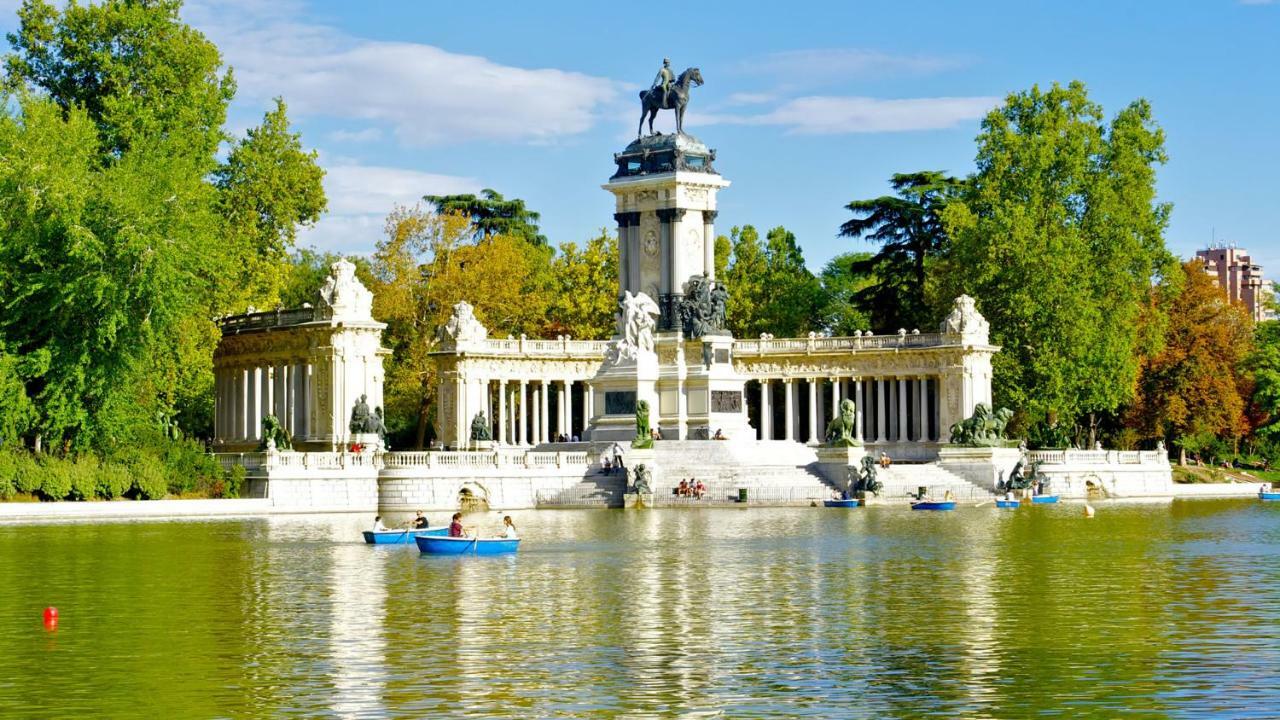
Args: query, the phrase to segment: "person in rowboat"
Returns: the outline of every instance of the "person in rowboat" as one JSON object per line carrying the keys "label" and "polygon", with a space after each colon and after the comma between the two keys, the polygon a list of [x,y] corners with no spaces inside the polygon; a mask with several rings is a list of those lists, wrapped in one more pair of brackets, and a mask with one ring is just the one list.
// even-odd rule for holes
{"label": "person in rowboat", "polygon": [[373,532],[377,533],[380,532],[388,532],[389,529],[383,524],[381,516],[375,516],[375,519],[373,527]]}
{"label": "person in rowboat", "polygon": [[412,524],[413,529],[426,529],[429,525],[428,521],[421,510],[418,510]]}
{"label": "person in rowboat", "polygon": [[503,527],[497,537],[504,539],[517,539],[518,537],[516,529],[511,517],[508,515],[503,517]]}
{"label": "person in rowboat", "polygon": [[464,537],[465,533],[461,521],[462,514],[460,512],[453,515],[449,529],[449,537]]}

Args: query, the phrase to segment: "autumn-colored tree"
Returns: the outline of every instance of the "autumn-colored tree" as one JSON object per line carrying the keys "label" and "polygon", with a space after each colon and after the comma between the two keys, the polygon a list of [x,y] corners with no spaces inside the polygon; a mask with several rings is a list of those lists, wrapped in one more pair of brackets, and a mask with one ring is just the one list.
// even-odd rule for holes
{"label": "autumn-colored tree", "polygon": [[572,242],[562,244],[552,266],[555,292],[549,299],[550,305],[548,316],[552,324],[547,331],[582,339],[608,339],[613,332],[617,310],[618,278],[618,246],[616,238],[603,229],[599,235],[589,240],[581,250]]}
{"label": "autumn-colored tree", "polygon": [[1143,360],[1136,399],[1126,416],[1128,424],[1146,438],[1170,441],[1176,446],[1191,450],[1204,444],[1207,438],[1238,439],[1248,431],[1245,411],[1251,383],[1241,371],[1242,362],[1253,349],[1253,326],[1246,310],[1240,305],[1229,301],[1226,295],[1204,271],[1200,263],[1193,261],[1183,266],[1182,290],[1171,300],[1162,350]]}
{"label": "autumn-colored tree", "polygon": [[546,323],[549,294],[550,250],[534,246],[521,237],[504,235],[477,236],[468,217],[455,213],[442,215],[420,209],[399,207],[387,218],[385,238],[378,244],[373,260],[374,315],[389,324],[383,342],[394,352],[385,378],[387,420],[393,442],[421,447],[426,443],[435,396],[436,374],[430,355],[437,347],[438,329],[446,323],[458,301],[471,302],[476,316],[493,336],[541,334]]}

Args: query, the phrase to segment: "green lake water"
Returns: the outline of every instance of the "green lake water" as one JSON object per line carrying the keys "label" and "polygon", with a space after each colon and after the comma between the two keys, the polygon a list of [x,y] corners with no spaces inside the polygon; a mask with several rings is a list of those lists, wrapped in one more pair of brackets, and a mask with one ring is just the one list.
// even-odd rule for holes
{"label": "green lake water", "polygon": [[[937,514],[884,507],[844,510],[815,508],[532,511],[513,513],[525,541],[516,557],[421,557],[413,546],[365,546],[357,534],[372,518],[334,515],[215,521],[0,525],[0,717],[866,717],[1275,717],[1280,715],[1280,503],[1234,500],[1100,506],[1095,519],[1084,519],[1080,505],[996,510],[990,506]],[[43,629],[40,611],[50,604],[61,610],[57,631]],[[496,530],[500,515],[468,518]]]}

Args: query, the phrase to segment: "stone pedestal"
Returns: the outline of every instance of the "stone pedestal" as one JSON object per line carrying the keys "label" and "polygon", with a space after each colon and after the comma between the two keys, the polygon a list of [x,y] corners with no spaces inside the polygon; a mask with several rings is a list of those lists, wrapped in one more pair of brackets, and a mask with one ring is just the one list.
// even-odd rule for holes
{"label": "stone pedestal", "polygon": [[818,464],[818,469],[827,480],[838,488],[847,489],[850,484],[848,472],[851,467],[855,472],[860,469],[862,458],[867,454],[865,448],[860,446],[850,447],[824,447],[817,448]]}
{"label": "stone pedestal", "polygon": [[751,442],[756,434],[749,424],[744,393],[745,379],[735,371],[732,362],[732,338],[729,334],[704,336],[699,340],[687,342],[684,359],[683,397],[686,403],[684,417],[687,433],[683,439],[713,439],[718,431],[726,441]]}
{"label": "stone pedestal", "polygon": [[652,352],[643,352],[634,360],[604,366],[592,381],[593,404],[598,414],[591,419],[591,424],[586,434],[590,442],[613,441],[627,447],[636,436],[636,407],[641,400],[646,401],[649,406],[650,428],[658,427],[659,415],[659,396],[656,388],[659,375],[657,355]]}
{"label": "stone pedestal", "polygon": [[980,486],[994,491],[1002,470],[1006,480],[1021,456],[1019,448],[943,446],[939,451],[939,466]]}
{"label": "stone pedestal", "polygon": [[350,444],[363,447],[363,452],[368,452],[381,451],[385,449],[381,436],[376,433],[353,433],[350,437]]}
{"label": "stone pedestal", "polygon": [[624,508],[629,509],[637,509],[650,508],[654,507],[654,493],[625,493],[623,496]]}

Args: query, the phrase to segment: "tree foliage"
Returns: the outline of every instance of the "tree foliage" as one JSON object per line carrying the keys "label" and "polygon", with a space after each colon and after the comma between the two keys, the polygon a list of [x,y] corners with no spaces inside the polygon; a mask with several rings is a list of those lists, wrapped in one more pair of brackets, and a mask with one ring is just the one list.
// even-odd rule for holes
{"label": "tree foliage", "polygon": [[802,252],[793,233],[780,226],[770,230],[763,243],[754,227],[748,226],[731,228],[730,239],[732,250],[727,267],[717,276],[722,278],[729,293],[727,311],[729,328],[737,337],[757,337],[764,332],[781,336],[799,335],[819,329],[824,295],[820,282],[805,266]]}
{"label": "tree foliage", "polygon": [[1245,414],[1250,382],[1242,372],[1243,361],[1252,353],[1253,329],[1248,313],[1239,305],[1229,302],[1225,292],[1204,272],[1202,263],[1191,261],[1180,270],[1183,275],[1182,288],[1168,308],[1168,323],[1161,350],[1144,360],[1136,399],[1128,413],[1128,425],[1138,430],[1143,437],[1168,441],[1182,447],[1189,438],[1208,436],[1238,439],[1249,430]]}
{"label": "tree foliage", "polygon": [[872,329],[871,314],[863,309],[858,300],[859,293],[868,290],[875,281],[870,273],[859,272],[873,257],[871,253],[859,252],[848,252],[836,256],[825,265],[819,276],[824,296],[820,322],[821,329],[831,336],[850,336],[859,331],[866,331]]}
{"label": "tree foliage", "polygon": [[1161,326],[1151,301],[1151,287],[1178,270],[1162,241],[1170,206],[1155,201],[1155,166],[1165,161],[1164,138],[1144,100],[1133,101],[1107,125],[1100,106],[1089,100],[1083,84],[1014,93],[982,122],[976,170],[960,200],[948,203],[941,216],[951,243],[940,273],[941,298],[970,293],[992,325],[992,342],[1004,347],[995,357],[995,393],[998,402],[1019,408],[1033,421],[1066,422],[1114,411],[1134,398],[1140,352],[1144,351],[1142,325]]}
{"label": "tree foliage", "polygon": [[891,176],[891,185],[897,195],[850,202],[846,207],[856,216],[842,225],[839,234],[844,237],[865,239],[882,246],[875,255],[857,259],[847,265],[853,277],[871,277],[854,293],[853,302],[862,313],[870,316],[872,330],[882,334],[929,326],[937,320],[935,311],[926,300],[927,267],[946,249],[946,234],[939,214],[947,203],[958,196],[963,187],[963,182],[938,171],[921,171]]}
{"label": "tree foliage", "polygon": [[472,194],[440,195],[426,195],[422,199],[431,204],[438,214],[459,214],[469,219],[477,239],[497,235],[518,236],[533,245],[543,247],[548,245],[548,239],[540,233],[538,226],[540,214],[527,208],[522,199],[507,199],[500,193],[492,189],[484,189],[479,196]]}
{"label": "tree foliage", "polygon": [[562,243],[550,268],[554,284],[548,305],[548,317],[551,322],[546,334],[563,334],[579,339],[609,339],[614,331],[618,289],[618,244],[616,238],[603,229],[598,235],[590,239],[580,250],[574,242]]}

